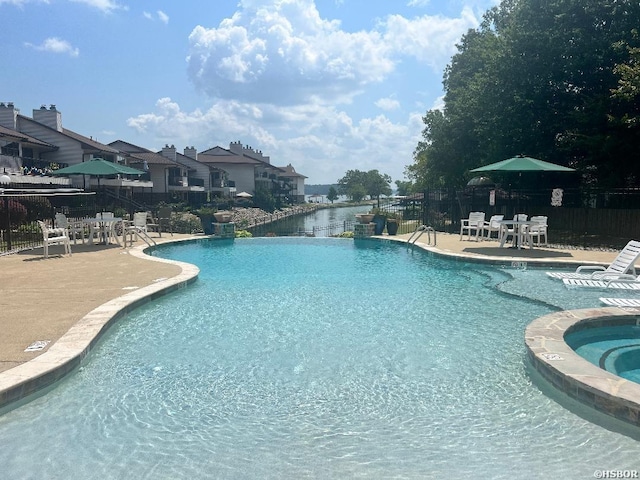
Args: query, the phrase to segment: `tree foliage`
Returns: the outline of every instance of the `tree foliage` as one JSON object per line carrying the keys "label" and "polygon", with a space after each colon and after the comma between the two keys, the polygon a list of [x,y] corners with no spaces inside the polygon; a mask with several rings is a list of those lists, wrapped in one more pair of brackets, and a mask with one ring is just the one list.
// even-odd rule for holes
{"label": "tree foliage", "polygon": [[268,212],[273,212],[279,207],[277,199],[273,195],[270,189],[263,187],[257,187],[254,193],[253,199],[253,203],[256,208],[259,208]]}
{"label": "tree foliage", "polygon": [[329,189],[327,196],[327,198],[332,204],[337,198],[338,200],[338,194],[336,189],[332,186]]}
{"label": "tree foliage", "polygon": [[444,76],[444,110],[429,110],[423,119],[425,126],[422,137],[414,152],[414,162],[405,172],[418,188],[429,186],[461,186],[466,182],[468,170],[514,156],[520,153],[579,169],[588,181],[602,185],[620,186],[631,183],[640,183],[640,162],[634,161],[639,131],[638,118],[639,38],[634,29],[640,24],[640,2],[633,0],[503,0],[501,4],[486,13],[480,27],[468,31],[460,41]]}
{"label": "tree foliage", "polygon": [[338,181],[338,187],[340,192],[355,201],[360,201],[366,196],[379,199],[381,195],[390,195],[392,192],[390,185],[392,180],[390,176],[386,174],[382,174],[377,170],[372,170],[365,172],[358,170],[348,170],[343,178]]}

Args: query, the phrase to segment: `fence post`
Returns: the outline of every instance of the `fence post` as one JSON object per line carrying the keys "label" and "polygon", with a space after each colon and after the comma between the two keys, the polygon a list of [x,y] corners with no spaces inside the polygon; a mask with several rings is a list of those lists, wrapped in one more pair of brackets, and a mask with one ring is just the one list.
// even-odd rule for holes
{"label": "fence post", "polygon": [[4,206],[6,213],[6,228],[5,232],[7,247],[7,252],[12,250],[11,230],[11,226],[10,211],[8,201],[8,197],[4,196],[3,200]]}

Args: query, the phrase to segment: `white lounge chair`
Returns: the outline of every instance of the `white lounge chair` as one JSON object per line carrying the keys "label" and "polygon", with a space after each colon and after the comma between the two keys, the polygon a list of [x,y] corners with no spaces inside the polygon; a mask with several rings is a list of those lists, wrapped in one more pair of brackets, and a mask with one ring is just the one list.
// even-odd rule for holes
{"label": "white lounge chair", "polygon": [[42,231],[43,237],[44,258],[48,258],[49,248],[50,245],[63,245],[66,254],[71,255],[70,239],[65,228],[50,228],[42,221],[38,220],[38,223]]}
{"label": "white lounge chair", "polygon": [[471,232],[474,231],[476,241],[478,242],[484,227],[485,217],[485,212],[472,212],[469,214],[469,218],[461,220],[460,238],[461,241],[466,230],[469,240],[471,240]]}
{"label": "white lounge chair", "polygon": [[631,299],[625,298],[619,298],[601,297],[600,300],[603,303],[607,305],[621,307],[640,307],[640,299],[638,298]]}
{"label": "white lounge chair", "polygon": [[606,288],[633,290],[640,290],[640,282],[635,279],[625,279],[617,278],[605,280],[593,279],[586,279],[564,278],[563,282],[565,286],[572,287]]}
{"label": "white lounge chair", "polygon": [[592,265],[586,265],[578,267],[575,272],[561,272],[547,271],[547,275],[553,278],[564,279],[600,279],[604,280],[609,279],[636,279],[635,263],[640,256],[640,242],[632,240],[622,249],[612,263],[607,267]]}

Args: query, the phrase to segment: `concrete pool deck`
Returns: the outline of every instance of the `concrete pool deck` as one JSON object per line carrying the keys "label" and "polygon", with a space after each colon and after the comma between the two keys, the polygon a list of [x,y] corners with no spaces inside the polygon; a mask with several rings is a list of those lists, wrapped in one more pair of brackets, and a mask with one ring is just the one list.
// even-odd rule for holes
{"label": "concrete pool deck", "polygon": [[[0,268],[3,278],[0,288],[0,406],[5,407],[51,385],[78,366],[111,323],[145,302],[186,285],[197,278],[198,268],[192,265],[164,260],[145,255],[143,251],[146,245],[139,241],[128,250],[117,246],[72,245],[73,256],[61,256],[62,247],[51,247],[49,259],[43,259],[41,248],[0,257]],[[467,261],[487,262],[507,265],[513,262],[550,266],[570,267],[582,264],[609,264],[618,252],[558,248],[512,249],[500,248],[497,241],[480,242],[460,240],[458,235],[437,233],[437,246],[426,245],[426,235],[417,242],[418,246],[436,254]],[[187,235],[165,235],[161,238],[153,238],[159,243],[206,237]],[[410,234],[382,238],[406,243]],[[623,310],[614,307],[599,309],[619,314],[624,314]],[[35,350],[24,351],[33,344]]]}

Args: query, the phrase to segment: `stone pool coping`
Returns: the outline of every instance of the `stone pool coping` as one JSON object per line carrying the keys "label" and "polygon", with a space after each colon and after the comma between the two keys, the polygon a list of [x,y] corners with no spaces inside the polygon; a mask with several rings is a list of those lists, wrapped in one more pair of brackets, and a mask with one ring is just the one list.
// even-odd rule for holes
{"label": "stone pool coping", "polygon": [[[0,413],[17,407],[23,402],[31,399],[35,393],[44,393],[50,387],[80,366],[91,350],[111,325],[135,309],[155,299],[185,287],[198,279],[199,267],[188,263],[154,257],[144,252],[151,249],[145,245],[129,248],[129,254],[147,260],[176,265],[181,268],[181,272],[173,277],[160,280],[150,285],[139,288],[105,303],[92,310],[76,323],[45,352],[29,361],[0,373]],[[188,241],[192,239],[178,239],[173,242]]]}
{"label": "stone pool coping", "polygon": [[640,317],[640,308],[604,307],[556,312],[536,319],[528,325],[525,331],[525,343],[528,359],[533,367],[552,386],[576,400],[596,410],[635,426],[640,426],[640,384],[624,379],[597,366],[580,357],[564,340],[565,334],[576,329],[635,324]]}

